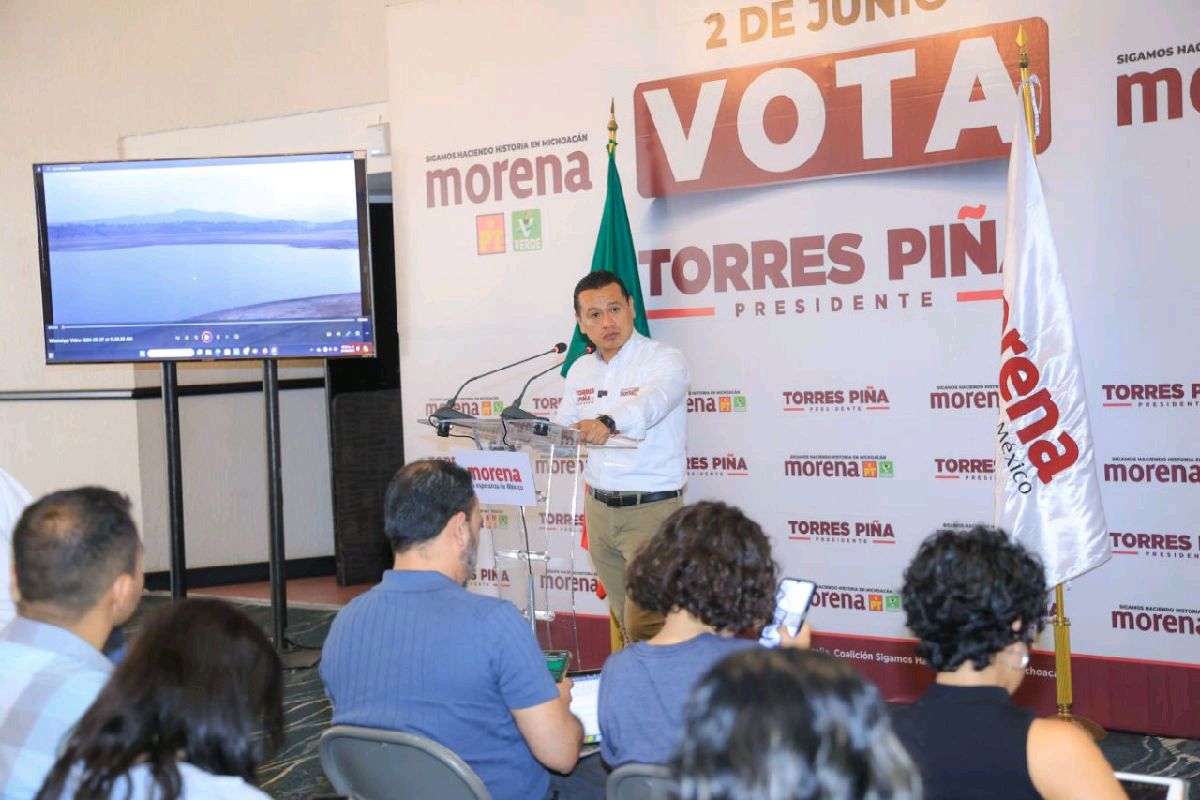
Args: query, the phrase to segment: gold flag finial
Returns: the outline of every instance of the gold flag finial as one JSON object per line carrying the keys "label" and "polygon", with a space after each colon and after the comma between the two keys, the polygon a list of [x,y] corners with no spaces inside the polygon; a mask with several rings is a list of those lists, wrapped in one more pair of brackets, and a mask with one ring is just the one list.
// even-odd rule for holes
{"label": "gold flag finial", "polygon": [[610,118],[607,127],[609,133],[608,148],[610,155],[615,148],[616,142],[616,133],[618,129],[618,125],[615,119],[615,98],[610,99]]}
{"label": "gold flag finial", "polygon": [[1029,79],[1029,55],[1026,47],[1027,39],[1022,24],[1019,29],[1015,40],[1019,47],[1019,65],[1021,82],[1020,87],[1023,107],[1025,112],[1027,131],[1031,146],[1035,156],[1037,151],[1035,126],[1031,90]]}

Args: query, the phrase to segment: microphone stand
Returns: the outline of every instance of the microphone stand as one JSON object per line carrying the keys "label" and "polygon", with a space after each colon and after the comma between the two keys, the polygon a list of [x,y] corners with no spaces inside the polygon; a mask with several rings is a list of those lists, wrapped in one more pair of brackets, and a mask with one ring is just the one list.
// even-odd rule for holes
{"label": "microphone stand", "polygon": [[528,380],[515,400],[501,412],[501,421],[534,420],[533,431],[536,435],[543,436],[547,435],[549,419],[532,413],[520,408],[520,404],[526,392],[534,380],[553,370],[560,368],[564,362],[559,363],[537,373]]}
{"label": "microphone stand", "polygon": [[457,420],[474,419],[474,416],[457,411],[454,406],[463,389],[472,382],[495,373],[511,368],[551,353],[560,353],[566,351],[566,345],[558,342],[554,347],[544,352],[538,353],[506,365],[469,378],[459,387],[451,398],[431,415],[429,419],[437,421],[436,427],[438,437],[449,437],[452,422]]}
{"label": "microphone stand", "polygon": [[[536,435],[546,436],[549,430],[548,425],[549,419],[521,409],[520,405],[530,385],[538,378],[553,370],[560,368],[566,361],[562,361],[533,375],[524,385],[516,399],[501,412],[501,421],[534,420],[533,431]],[[594,352],[594,346],[590,344],[585,348],[585,355]]]}

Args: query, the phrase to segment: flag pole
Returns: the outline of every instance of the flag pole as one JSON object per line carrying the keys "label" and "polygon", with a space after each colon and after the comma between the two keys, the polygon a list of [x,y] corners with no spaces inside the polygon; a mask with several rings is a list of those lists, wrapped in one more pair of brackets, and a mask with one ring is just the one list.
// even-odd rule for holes
{"label": "flag pole", "polygon": [[[1092,720],[1073,714],[1073,698],[1070,630],[1070,621],[1065,612],[1064,585],[1058,582],[1055,587],[1055,614],[1053,622],[1055,646],[1057,709],[1056,718],[1077,724],[1090,734],[1097,741],[1107,738],[1108,732]],[[1023,26],[1019,26],[1016,40],[1019,50],[1022,101],[1030,144],[1035,160],[1037,153],[1032,93],[1029,81],[1029,58]]]}
{"label": "flag pole", "polygon": [[[610,644],[611,652],[615,653],[623,649],[626,645],[624,629],[622,620],[618,620],[615,614],[610,607]],[[615,119],[615,97],[610,99],[610,119],[607,124],[608,136],[607,151],[611,159],[614,154],[617,143],[616,136],[618,125]]]}

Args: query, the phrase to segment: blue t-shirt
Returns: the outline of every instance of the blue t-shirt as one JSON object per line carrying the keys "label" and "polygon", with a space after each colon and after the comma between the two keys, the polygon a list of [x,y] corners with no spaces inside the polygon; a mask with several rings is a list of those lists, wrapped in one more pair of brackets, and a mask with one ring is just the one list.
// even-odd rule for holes
{"label": "blue t-shirt", "polygon": [[438,572],[386,571],[380,584],[350,603],[336,616],[323,649],[320,673],[334,709],[333,723],[411,732],[429,737],[454,751],[476,771],[495,800],[525,800],[543,797],[549,784],[548,772],[532,755],[509,710],[529,708],[559,697],[532,629],[511,602],[469,592]]}
{"label": "blue t-shirt", "polygon": [[682,733],[685,703],[692,688],[713,665],[729,654],[759,645],[752,641],[705,633],[686,641],[674,644],[658,645],[640,642],[610,656],[603,667],[598,703],[598,717],[602,736],[601,751],[605,762],[614,767],[626,763],[667,763]]}

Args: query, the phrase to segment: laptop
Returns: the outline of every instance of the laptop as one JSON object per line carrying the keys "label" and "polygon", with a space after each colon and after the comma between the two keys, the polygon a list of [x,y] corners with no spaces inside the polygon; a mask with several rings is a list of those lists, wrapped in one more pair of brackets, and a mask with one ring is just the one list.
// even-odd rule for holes
{"label": "laptop", "polygon": [[601,735],[598,722],[598,696],[601,674],[600,669],[568,673],[573,683],[571,694],[570,710],[582,723],[584,730],[583,746],[580,755],[587,755],[598,750],[601,739]]}
{"label": "laptop", "polygon": [[1115,776],[1131,800],[1187,800],[1187,782],[1180,778],[1144,775],[1120,772],[1115,772]]}

